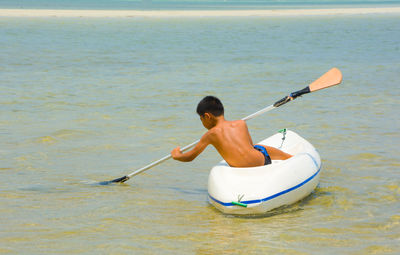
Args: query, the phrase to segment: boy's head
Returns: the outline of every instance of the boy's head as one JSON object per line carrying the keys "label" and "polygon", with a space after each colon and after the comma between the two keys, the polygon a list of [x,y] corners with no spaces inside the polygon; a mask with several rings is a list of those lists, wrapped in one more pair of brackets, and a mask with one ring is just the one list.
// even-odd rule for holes
{"label": "boy's head", "polygon": [[206,96],[200,101],[197,107],[197,112],[200,116],[204,116],[205,113],[210,113],[216,117],[220,116],[224,114],[224,108],[221,102],[217,97],[211,96]]}
{"label": "boy's head", "polygon": [[199,115],[203,125],[205,128],[210,129],[216,125],[217,117],[223,116],[224,112],[224,108],[220,100],[217,98],[213,96],[205,96],[199,103],[196,110]]}

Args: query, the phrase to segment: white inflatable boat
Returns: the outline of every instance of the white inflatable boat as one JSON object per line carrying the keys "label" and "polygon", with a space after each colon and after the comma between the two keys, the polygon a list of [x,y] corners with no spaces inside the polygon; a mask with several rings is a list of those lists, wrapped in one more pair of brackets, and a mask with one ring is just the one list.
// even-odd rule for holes
{"label": "white inflatable boat", "polygon": [[208,188],[209,200],[211,204],[224,213],[231,214],[240,214],[244,215],[253,214],[262,214],[275,208],[295,203],[310,194],[318,184],[321,166],[321,160],[319,155],[315,148],[307,141],[294,132],[287,130],[283,130],[278,133],[258,143],[278,148],[294,156],[286,160],[273,160],[271,165],[247,168],[239,168],[231,167],[224,161],[213,167],[209,175]]}

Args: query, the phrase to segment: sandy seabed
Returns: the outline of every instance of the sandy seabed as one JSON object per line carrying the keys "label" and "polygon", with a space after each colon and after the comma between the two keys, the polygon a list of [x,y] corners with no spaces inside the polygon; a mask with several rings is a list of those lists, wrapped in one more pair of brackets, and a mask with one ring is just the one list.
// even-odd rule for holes
{"label": "sandy seabed", "polygon": [[371,14],[400,14],[400,7],[386,7],[382,8],[346,8],[324,9],[299,9],[259,10],[147,10],[66,10],[44,9],[0,9],[0,17],[246,17],[257,16],[261,17],[278,16],[301,16],[324,15],[338,15]]}

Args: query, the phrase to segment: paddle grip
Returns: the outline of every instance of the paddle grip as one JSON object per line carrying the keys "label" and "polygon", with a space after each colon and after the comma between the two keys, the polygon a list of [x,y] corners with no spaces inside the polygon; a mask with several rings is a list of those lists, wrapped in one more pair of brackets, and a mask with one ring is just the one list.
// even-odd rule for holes
{"label": "paddle grip", "polygon": [[310,93],[310,89],[309,86],[306,87],[300,90],[290,93],[290,95],[283,98],[279,100],[273,104],[274,107],[278,107],[302,95],[308,93]]}
{"label": "paddle grip", "polygon": [[287,96],[279,100],[273,104],[274,107],[278,107],[290,101],[291,100],[289,96]]}
{"label": "paddle grip", "polygon": [[304,88],[295,92],[292,92],[290,95],[290,97],[294,98],[293,99],[297,98],[297,97],[307,93],[310,93],[310,89],[308,85],[307,87]]}

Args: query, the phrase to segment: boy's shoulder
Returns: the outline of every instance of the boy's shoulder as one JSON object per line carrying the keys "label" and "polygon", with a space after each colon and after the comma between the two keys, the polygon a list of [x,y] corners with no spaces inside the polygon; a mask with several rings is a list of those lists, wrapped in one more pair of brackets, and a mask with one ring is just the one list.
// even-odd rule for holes
{"label": "boy's shoulder", "polygon": [[230,121],[227,123],[234,126],[236,125],[241,126],[245,126],[246,124],[247,123],[243,120],[232,120],[234,121]]}
{"label": "boy's shoulder", "polygon": [[218,125],[210,129],[206,132],[206,134],[213,135],[213,134],[217,134],[224,131],[224,130],[232,128],[246,126],[246,122],[243,120],[234,120],[232,121],[226,121],[222,124],[224,125]]}
{"label": "boy's shoulder", "polygon": [[231,121],[235,123],[245,124],[247,123],[243,120],[233,120],[235,121]]}
{"label": "boy's shoulder", "polygon": [[215,145],[220,143],[222,138],[226,135],[230,136],[239,134],[240,133],[245,132],[246,129],[247,131],[247,126],[245,121],[243,120],[235,120],[231,121],[226,121],[222,124],[214,127],[208,130],[203,136],[201,140],[202,140],[207,143]]}

